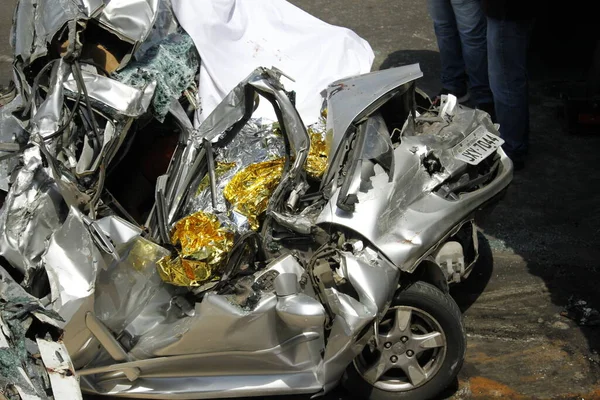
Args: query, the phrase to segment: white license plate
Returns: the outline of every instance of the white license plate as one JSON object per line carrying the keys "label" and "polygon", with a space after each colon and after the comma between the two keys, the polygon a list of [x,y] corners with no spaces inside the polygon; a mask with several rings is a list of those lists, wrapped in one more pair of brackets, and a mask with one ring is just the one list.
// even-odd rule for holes
{"label": "white license plate", "polygon": [[487,131],[484,126],[479,126],[468,136],[453,148],[453,153],[455,158],[472,165],[477,165],[500,147],[505,142],[500,137]]}

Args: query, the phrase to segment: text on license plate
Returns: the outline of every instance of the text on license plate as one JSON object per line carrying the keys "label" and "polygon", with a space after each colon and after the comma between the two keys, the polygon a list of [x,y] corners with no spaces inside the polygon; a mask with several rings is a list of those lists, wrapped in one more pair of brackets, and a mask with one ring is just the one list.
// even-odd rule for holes
{"label": "text on license plate", "polygon": [[472,165],[477,165],[500,147],[505,142],[500,137],[487,131],[484,126],[479,126],[468,136],[453,148],[453,153],[455,158]]}

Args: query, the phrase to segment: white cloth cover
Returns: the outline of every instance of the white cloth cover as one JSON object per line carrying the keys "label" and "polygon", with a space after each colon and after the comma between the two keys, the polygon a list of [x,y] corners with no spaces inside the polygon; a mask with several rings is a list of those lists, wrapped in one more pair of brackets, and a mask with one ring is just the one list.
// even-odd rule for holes
{"label": "white cloth cover", "polygon": [[[286,90],[296,90],[296,106],[305,124],[310,125],[318,120],[323,100],[320,93],[332,82],[338,79],[370,71],[374,56],[371,46],[351,30],[325,23],[284,0],[172,0],[173,8],[178,21],[193,39],[201,57],[199,92],[201,107],[196,116],[197,127],[232,89],[258,67],[277,67],[296,82],[281,78]],[[276,120],[275,115],[270,104],[264,100],[253,116]]]}

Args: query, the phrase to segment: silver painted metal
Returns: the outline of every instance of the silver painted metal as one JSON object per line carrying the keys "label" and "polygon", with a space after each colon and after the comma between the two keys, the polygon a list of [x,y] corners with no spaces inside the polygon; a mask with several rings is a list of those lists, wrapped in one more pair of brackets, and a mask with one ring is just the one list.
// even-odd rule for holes
{"label": "silver painted metal", "polygon": [[[113,79],[88,72],[82,71],[84,81],[90,97],[105,106],[109,107],[119,115],[130,117],[138,117],[145,113],[150,105],[156,84],[155,81],[149,84],[141,90],[127,85]],[[74,77],[71,74],[64,83],[64,87],[73,93],[78,91]]]}
{"label": "silver painted metal", "polygon": [[[367,239],[395,264],[405,271],[412,272],[423,258],[461,221],[465,220],[481,205],[498,195],[512,180],[512,163],[502,150],[498,148],[499,164],[497,176],[486,186],[478,190],[461,194],[457,200],[448,200],[435,193],[435,189],[465,170],[467,164],[454,158],[451,148],[479,126],[484,126],[490,133],[499,134],[486,113],[460,107],[450,122],[444,122],[440,116],[438,123],[429,125],[420,134],[415,134],[413,125],[408,121],[404,128],[401,143],[394,150],[395,167],[390,175],[378,164],[372,165],[370,169],[355,169],[344,182],[350,180],[356,197],[353,212],[340,208],[340,194],[343,188],[333,186],[331,199],[318,218],[317,224],[332,224],[348,228]],[[433,156],[441,166],[440,172],[429,172],[424,161],[428,156]],[[340,177],[335,164],[331,164],[327,176],[333,181]],[[338,86],[348,86],[343,81]]]}
{"label": "silver painted metal", "polygon": [[121,39],[132,44],[134,49],[121,61],[120,67],[124,67],[130,59],[131,55],[135,52],[149,35],[158,15],[160,0],[109,0],[97,19],[101,26]]}
{"label": "silver painted metal", "polygon": [[[157,181],[153,207],[144,230],[118,217],[103,196],[105,172],[128,139],[134,119],[145,119],[155,87],[153,82],[141,90],[84,70],[81,84],[76,65],[60,58],[46,77],[49,84],[45,100],[30,110],[31,122],[0,114],[0,128],[20,126],[16,133],[28,144],[14,156],[20,161],[0,215],[0,256],[25,277],[20,285],[4,282],[5,269],[0,269],[0,286],[40,291],[39,310],[33,316],[64,330],[64,343],[85,392],[113,396],[170,399],[218,398],[328,392],[337,385],[346,368],[354,362],[368,382],[386,391],[408,390],[425,384],[437,373],[449,344],[437,321],[423,311],[401,305],[390,310],[392,298],[423,259],[460,261],[460,254],[450,248],[457,231],[486,202],[496,197],[511,181],[512,165],[501,149],[490,160],[490,173],[476,189],[452,191],[469,166],[454,157],[451,148],[477,128],[498,134],[485,113],[458,107],[445,107],[442,114],[417,116],[412,103],[414,80],[422,75],[417,64],[337,81],[327,88],[329,164],[319,190],[308,182],[304,170],[311,139],[280,80],[281,71],[261,67],[240,82],[196,131],[181,105],[173,102],[170,113],[182,133],[167,171]],[[149,35],[161,6],[158,0],[57,0],[47,4],[70,5],[41,17],[29,0],[22,0],[17,13],[16,71],[46,53],[47,44],[65,24],[72,35],[74,23],[92,19],[117,36],[135,52]],[[202,288],[193,289],[165,284],[157,270],[160,260],[173,254],[169,236],[174,222],[198,210],[215,213],[220,221],[236,226],[233,248],[250,251],[229,254],[227,271]],[[222,185],[212,163],[241,150],[230,146],[238,136],[249,131],[264,144],[250,151],[249,164],[256,154],[285,159],[282,176],[267,205],[260,231],[252,232],[245,217],[231,210],[224,198],[218,198]],[[281,137],[265,131],[251,116],[257,99],[270,102],[277,112]],[[403,102],[406,122],[399,136],[391,133],[381,107],[392,99]],[[60,137],[53,135],[68,118],[67,104],[85,88],[85,112],[90,124],[70,122]],[[31,96],[31,87],[23,82],[10,109],[22,107]],[[208,202],[199,201],[195,190],[206,175],[212,192]],[[389,369],[402,369],[408,378],[404,381],[385,377]],[[16,150],[14,138],[1,131],[3,149]],[[463,263],[449,279],[460,279],[470,268]],[[364,359],[365,348],[375,348],[380,358]],[[44,292],[38,277],[48,276],[49,292]],[[155,29],[162,31],[170,23],[167,14]],[[421,365],[419,356],[433,354],[431,362]],[[6,347],[8,339],[0,335],[0,345]],[[226,161],[241,162],[242,155]]]}
{"label": "silver painted metal", "polygon": [[63,27],[70,23],[74,35],[75,22],[85,22],[93,18],[102,28],[131,44],[133,50],[121,61],[121,67],[125,65],[130,59],[131,54],[135,52],[150,33],[158,14],[160,0],[57,0],[40,2],[31,0],[20,0],[17,5],[15,16],[15,21],[11,35],[13,39],[15,57],[26,65],[47,54],[48,46]]}
{"label": "silver painted metal", "polygon": [[57,33],[68,23],[80,20],[87,20],[88,16],[86,13],[92,9],[98,9],[91,3],[98,3],[98,1],[85,2],[86,7],[78,1],[68,0],[41,1],[31,0],[20,0],[16,7],[13,27],[11,33],[14,55],[17,62],[28,65],[37,59],[46,55],[48,51],[48,46]]}
{"label": "silver painted metal", "polygon": [[42,256],[47,250],[46,239],[60,227],[61,220],[66,214],[65,207],[61,205],[59,190],[48,168],[44,168],[39,150],[35,147],[24,151],[22,158],[24,164],[23,168],[19,171],[11,188],[5,200],[4,211],[0,215],[0,223],[3,228],[0,232],[0,254],[16,268],[25,275],[25,283],[29,282],[36,270],[42,267]]}
{"label": "silver painted metal", "polygon": [[389,69],[333,82],[327,89],[327,100],[328,108],[327,123],[328,141],[332,150],[336,150],[352,124],[360,121],[374,112],[396,92],[402,90],[404,85],[424,76],[418,64],[413,64],[408,66]]}
{"label": "silver painted metal", "polygon": [[68,64],[61,59],[55,63],[51,75],[51,79],[50,86],[53,90],[48,93],[46,99],[39,107],[31,121],[32,127],[31,126],[32,133],[37,133],[44,137],[57,131],[61,124],[62,113],[63,109],[64,97],[62,84],[70,73],[70,68]]}

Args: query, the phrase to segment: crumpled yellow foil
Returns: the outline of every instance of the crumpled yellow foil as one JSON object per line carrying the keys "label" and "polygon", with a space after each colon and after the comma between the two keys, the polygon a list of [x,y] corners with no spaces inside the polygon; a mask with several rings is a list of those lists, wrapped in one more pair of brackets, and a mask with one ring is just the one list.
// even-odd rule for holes
{"label": "crumpled yellow foil", "polygon": [[179,286],[200,286],[210,280],[218,278],[221,269],[226,262],[228,253],[233,248],[234,234],[228,227],[223,227],[215,215],[203,212],[197,212],[182,219],[176,223],[171,235],[171,243],[179,248],[179,256],[175,258],[168,256],[161,259],[158,263],[159,273],[164,282]]}
{"label": "crumpled yellow foil", "polygon": [[273,192],[279,183],[283,172],[284,162],[284,158],[279,158],[274,160],[252,164],[234,175],[230,182],[225,186],[224,193],[225,198],[233,205],[236,211],[248,218],[251,229],[258,230],[259,228],[258,216],[266,211],[269,200]]}
{"label": "crumpled yellow foil", "polygon": [[[221,178],[225,173],[235,167],[237,163],[231,162],[216,162],[215,175],[217,179]],[[196,192],[196,196],[198,196],[205,190],[209,188],[210,182],[208,172],[200,182]]]}
{"label": "crumpled yellow foil", "polygon": [[142,271],[151,266],[153,267],[158,259],[162,259],[169,252],[162,247],[145,239],[138,237],[133,244],[131,249],[128,254],[126,259],[126,263],[138,271]]}
{"label": "crumpled yellow foil", "polygon": [[173,285],[191,287],[197,287],[209,281],[219,278],[218,271],[216,267],[204,262],[186,259],[179,257],[172,259],[169,255],[158,261],[158,269],[162,280]]}
{"label": "crumpled yellow foil", "polygon": [[316,179],[321,178],[327,168],[328,152],[327,146],[322,134],[323,133],[308,127],[308,133],[310,137],[310,149],[304,167],[307,174],[309,176]]}

